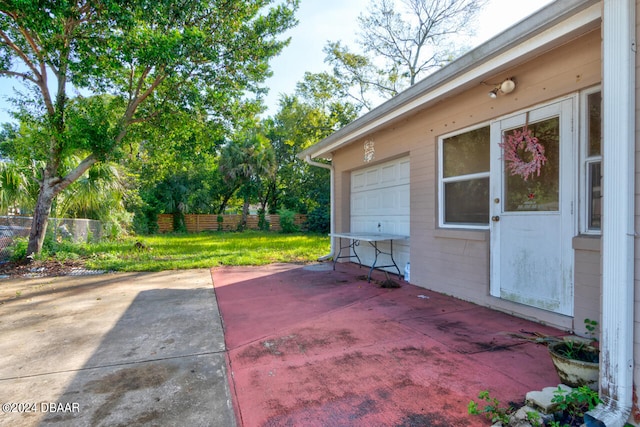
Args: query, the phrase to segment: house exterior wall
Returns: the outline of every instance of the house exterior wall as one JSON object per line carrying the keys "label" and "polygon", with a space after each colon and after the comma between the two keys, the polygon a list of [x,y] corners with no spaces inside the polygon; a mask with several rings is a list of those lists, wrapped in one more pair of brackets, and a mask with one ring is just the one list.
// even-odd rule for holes
{"label": "house exterior wall", "polygon": [[[443,135],[496,119],[547,102],[571,95],[601,82],[601,35],[599,29],[583,35],[555,49],[541,54],[536,58],[486,76],[483,81],[494,82],[513,76],[518,88],[511,94],[492,99],[487,96],[491,86],[478,84],[429,108],[415,113],[332,153],[332,159],[336,172],[336,232],[349,231],[349,178],[351,171],[402,156],[410,155],[411,181],[411,283],[483,305],[571,330],[578,326],[572,318],[491,297],[489,293],[490,255],[490,235],[488,230],[438,229],[438,138]],[[599,245],[574,238],[575,262],[575,321],[582,323],[583,317],[598,318],[599,300],[593,289],[599,290]],[[375,159],[369,163],[364,163],[364,140],[375,140]]]}

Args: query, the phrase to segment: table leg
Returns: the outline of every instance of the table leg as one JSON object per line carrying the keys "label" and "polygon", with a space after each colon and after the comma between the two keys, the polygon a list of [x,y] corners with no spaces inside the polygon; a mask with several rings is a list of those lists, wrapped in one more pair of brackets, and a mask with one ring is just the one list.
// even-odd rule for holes
{"label": "table leg", "polygon": [[[360,245],[360,241],[356,239],[349,239],[349,244],[345,246],[342,245],[342,237],[338,237],[339,249],[338,253],[336,257],[334,257],[333,268],[334,271],[338,259],[343,258],[351,258],[355,256],[358,261],[359,267],[362,267],[362,263],[358,255],[355,247]],[[343,249],[349,249],[349,255],[341,255]],[[353,250],[353,255],[351,255],[351,250]]]}
{"label": "table leg", "polygon": [[386,255],[389,255],[391,260],[392,264],[388,265],[380,266],[380,268],[389,267],[395,267],[398,272],[399,281],[402,278],[400,270],[393,256],[393,240],[390,240],[390,252],[384,252],[377,248],[377,241],[369,242],[374,249],[375,254],[374,261],[369,271],[368,278],[369,283],[371,279],[371,275],[373,271],[376,267],[378,259],[378,255],[382,253]]}

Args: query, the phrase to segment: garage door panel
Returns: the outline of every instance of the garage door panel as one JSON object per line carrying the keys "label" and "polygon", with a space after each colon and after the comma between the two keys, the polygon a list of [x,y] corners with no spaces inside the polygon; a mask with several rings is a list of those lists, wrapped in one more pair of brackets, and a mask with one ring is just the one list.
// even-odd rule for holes
{"label": "garage door panel", "polygon": [[380,194],[375,192],[370,192],[366,194],[366,210],[365,214],[369,212],[377,212],[381,209],[381,205]]}
{"label": "garage door panel", "polygon": [[367,171],[366,176],[366,188],[376,187],[379,183],[379,170],[373,170],[371,171]]}
{"label": "garage door panel", "polygon": [[[403,158],[361,170],[352,173],[351,186],[351,232],[376,232],[392,234],[410,235],[410,187],[409,183],[410,169],[410,163],[408,158]],[[409,241],[395,241],[393,245],[395,259],[401,271],[409,260]],[[356,251],[364,265],[371,265],[375,258],[375,252],[369,243],[362,242]],[[389,264],[389,259],[385,255],[381,255],[377,264]],[[388,253],[389,243],[381,242],[379,248]],[[395,273],[395,269],[386,269]]]}
{"label": "garage door panel", "polygon": [[364,172],[361,172],[357,173],[353,173],[352,176],[351,180],[352,186],[352,191],[355,190],[360,190],[365,188],[366,186],[366,176]]}
{"label": "garage door panel", "polygon": [[381,168],[381,177],[380,184],[383,185],[387,184],[388,185],[397,185],[397,176],[396,171],[397,165],[389,165]]}
{"label": "garage door panel", "polygon": [[352,200],[351,207],[352,215],[360,215],[366,213],[366,196],[364,193],[352,194]]}
{"label": "garage door panel", "polygon": [[409,160],[405,160],[398,163],[398,179],[400,183],[404,183],[408,184],[410,179],[410,164]]}

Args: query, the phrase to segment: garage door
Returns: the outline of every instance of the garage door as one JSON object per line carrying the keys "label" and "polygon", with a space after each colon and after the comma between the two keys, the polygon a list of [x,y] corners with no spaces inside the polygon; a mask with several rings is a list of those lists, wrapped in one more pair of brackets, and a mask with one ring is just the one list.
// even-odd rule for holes
{"label": "garage door", "polygon": [[[352,172],[351,177],[351,232],[376,232],[410,236],[410,165],[408,156],[385,163]],[[394,257],[402,273],[405,265],[409,260],[409,240],[405,241],[395,241],[393,245]],[[371,265],[374,260],[374,251],[369,244],[363,242],[357,250],[362,262],[367,265]],[[389,243],[383,243],[379,245],[381,250],[389,251]],[[389,271],[395,271],[392,267]]]}

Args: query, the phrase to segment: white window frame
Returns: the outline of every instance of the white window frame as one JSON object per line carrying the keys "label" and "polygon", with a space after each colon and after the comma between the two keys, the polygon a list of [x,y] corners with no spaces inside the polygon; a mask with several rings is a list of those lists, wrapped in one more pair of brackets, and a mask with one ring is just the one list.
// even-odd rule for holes
{"label": "white window frame", "polygon": [[580,173],[579,179],[580,215],[579,223],[580,225],[580,233],[587,235],[601,235],[601,229],[589,228],[590,200],[589,165],[600,162],[602,166],[602,144],[600,155],[593,156],[589,156],[589,120],[588,99],[589,95],[599,92],[601,92],[601,86],[596,86],[585,90],[580,93]]}
{"label": "white window frame", "polygon": [[[438,211],[438,228],[457,229],[488,230],[490,226],[488,221],[486,225],[457,223],[445,223],[445,184],[453,182],[464,181],[474,179],[490,178],[491,172],[491,164],[489,164],[487,172],[477,173],[444,178],[444,152],[443,148],[444,140],[464,133],[469,132],[485,127],[490,127],[490,122],[486,122],[443,135],[438,138]],[[487,205],[490,210],[490,196],[487,200]],[[489,148],[492,140],[490,135]],[[491,188],[491,181],[488,187]]]}

